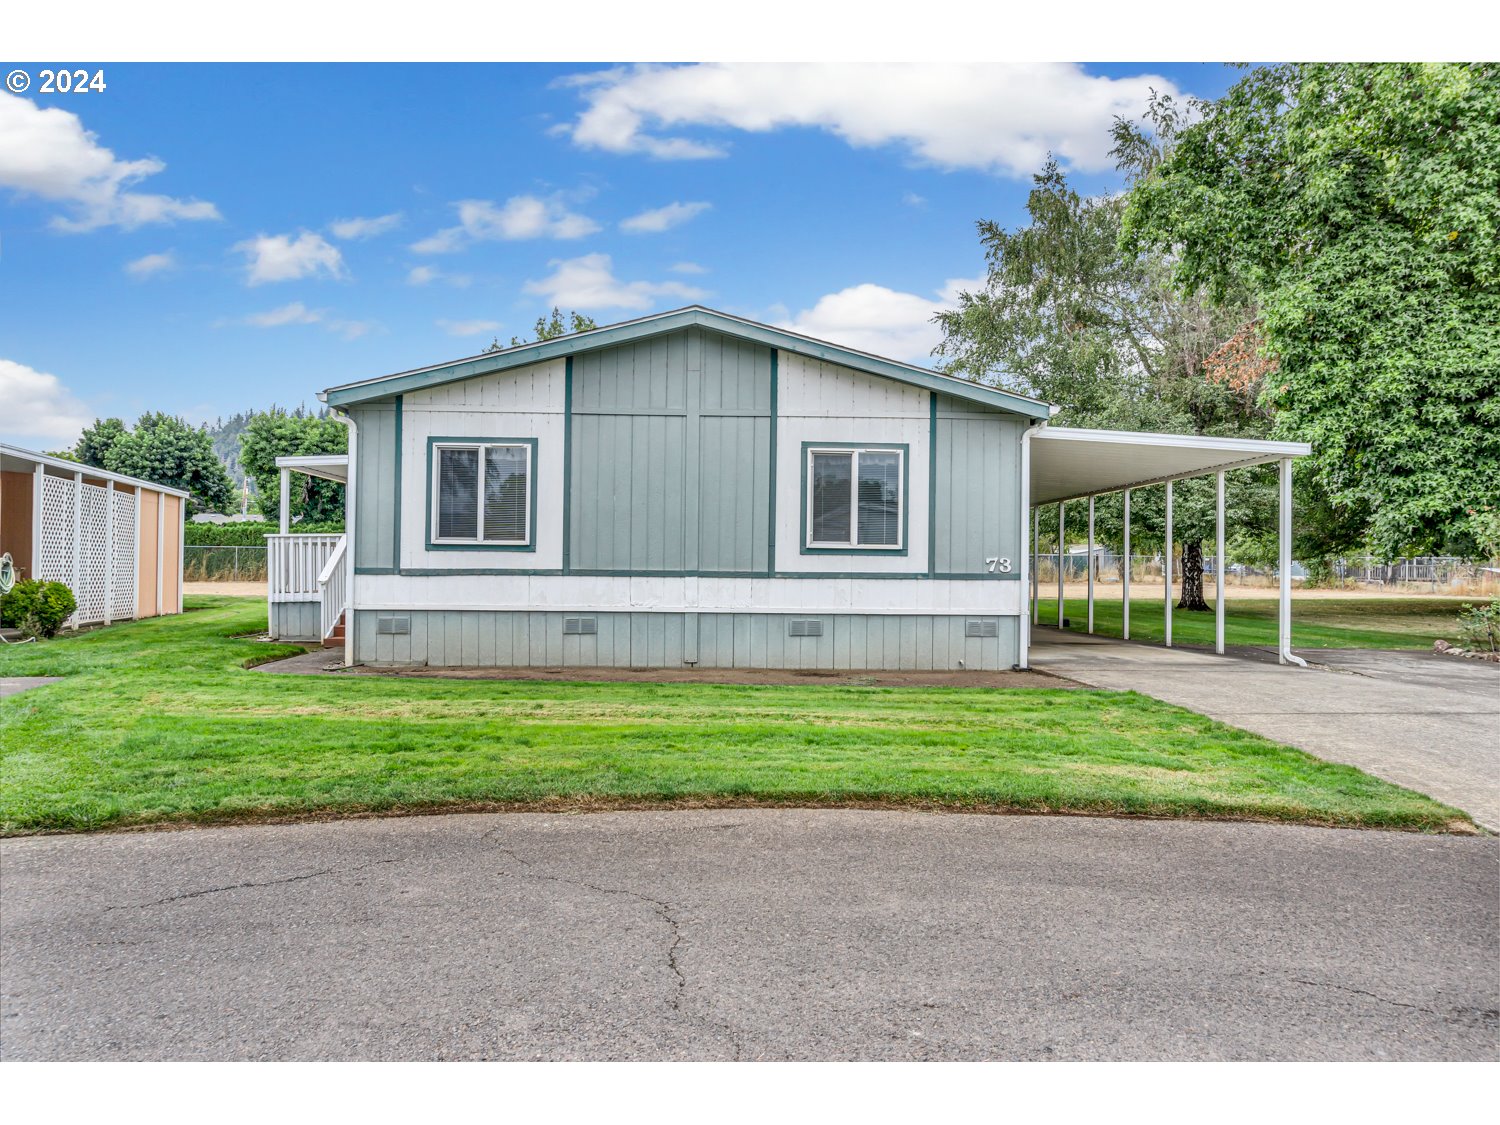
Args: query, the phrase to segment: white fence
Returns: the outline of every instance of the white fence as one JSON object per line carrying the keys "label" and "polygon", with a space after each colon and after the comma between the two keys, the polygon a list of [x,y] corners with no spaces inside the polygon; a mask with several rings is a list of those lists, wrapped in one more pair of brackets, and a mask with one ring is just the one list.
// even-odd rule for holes
{"label": "white fence", "polygon": [[83,483],[64,477],[44,475],[41,481],[39,579],[63,582],[73,591],[78,606],[68,623],[74,627],[131,618],[136,615],[137,519],[137,497],[134,492]]}
{"label": "white fence", "polygon": [[339,534],[272,534],[266,536],[267,544],[266,562],[269,597],[270,602],[321,602],[319,575],[345,538]]}
{"label": "white fence", "polygon": [[318,577],[321,605],[321,637],[327,639],[338,624],[347,606],[347,559],[346,538],[340,538],[338,545],[325,564]]}

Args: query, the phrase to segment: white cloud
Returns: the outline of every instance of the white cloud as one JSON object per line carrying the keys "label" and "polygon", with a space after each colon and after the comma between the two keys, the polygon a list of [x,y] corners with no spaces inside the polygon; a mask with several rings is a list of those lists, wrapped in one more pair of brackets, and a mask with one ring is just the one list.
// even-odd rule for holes
{"label": "white cloud", "polygon": [[683,224],[710,208],[712,204],[701,202],[675,202],[653,210],[648,210],[623,220],[619,228],[626,233],[659,233]]}
{"label": "white cloud", "polygon": [[1109,126],[1116,115],[1138,117],[1152,88],[1178,97],[1180,90],[1165,77],[1149,75],[1119,78],[1088,75],[1080,65],[1061,63],[706,63],[677,66],[639,65],[577,75],[562,82],[579,90],[587,105],[573,122],[557,127],[581,147],[677,160],[725,156],[723,144],[663,135],[663,131],[694,127],[761,133],[788,127],[820,128],[857,147],[900,145],[919,161],[945,169],[968,168],[1015,176],[1034,173],[1050,150],[1066,165],[1090,172],[1111,168]]}
{"label": "white cloud", "polygon": [[272,328],[293,325],[319,325],[348,340],[353,340],[368,333],[376,327],[374,322],[352,320],[330,317],[327,309],[313,309],[298,301],[259,313],[246,316],[241,323],[256,327]]}
{"label": "white cloud", "polygon": [[337,238],[344,240],[358,240],[367,239],[388,232],[401,224],[403,217],[399,212],[368,218],[352,218],[336,220],[329,225],[330,232]]}
{"label": "white cloud", "polygon": [[0,358],[0,402],[5,403],[6,426],[20,428],[6,429],[5,434],[23,445],[48,445],[71,444],[94,419],[94,414],[66,388],[57,376],[39,371],[16,361]]}
{"label": "white cloud", "polygon": [[622,281],[614,276],[611,256],[595,253],[572,259],[550,261],[554,273],[545,278],[525,282],[525,293],[543,296],[549,305],[586,311],[611,308],[646,309],[657,303],[660,298],[669,297],[691,303],[708,295],[704,291],[680,282]]}
{"label": "white cloud", "polygon": [[235,244],[232,249],[244,253],[247,260],[247,284],[253,286],[268,282],[294,280],[323,273],[335,278],[344,276],[345,270],[341,252],[317,233],[302,231],[295,239],[289,235],[261,236]]}
{"label": "white cloud", "polygon": [[78,232],[114,225],[128,230],[150,223],[221,218],[217,208],[210,202],[129,191],[126,187],[165,170],[166,164],[153,156],[129,161],[118,159],[111,150],[99,144],[96,135],[84,128],[78,115],[56,107],[41,108],[31,101],[0,91],[0,186],[67,205],[73,214],[53,217],[50,224],[57,229]]}
{"label": "white cloud", "polygon": [[902,201],[905,205],[918,208],[924,208],[928,201],[924,196],[908,190],[902,197]]}
{"label": "white cloud", "polygon": [[821,297],[812,307],[778,323],[781,327],[873,354],[927,366],[931,365],[931,351],[942,340],[942,332],[931,320],[936,312],[956,306],[959,292],[983,290],[986,278],[951,279],[933,296],[902,292],[867,282]]}
{"label": "white cloud", "polygon": [[417,286],[426,286],[438,280],[455,287],[466,287],[473,281],[471,276],[463,274],[452,274],[446,273],[433,266],[424,265],[414,267],[408,272],[406,280],[408,285]]}
{"label": "white cloud", "polygon": [[689,275],[700,275],[708,272],[706,268],[694,262],[688,261],[681,261],[669,266],[671,272],[679,273]]}
{"label": "white cloud", "polygon": [[445,228],[411,246],[413,252],[426,254],[455,252],[476,241],[513,241],[546,238],[565,240],[580,238],[598,231],[600,226],[588,217],[570,210],[560,196],[544,198],[530,195],[513,196],[502,205],[486,200],[463,200],[454,204],[460,221],[457,226]]}
{"label": "white cloud", "polygon": [[143,279],[174,270],[179,266],[173,250],[159,253],[148,254],[127,263],[124,268],[126,273],[137,279]]}
{"label": "white cloud", "polygon": [[450,335],[462,337],[494,332],[502,326],[499,321],[479,319],[456,321],[441,319],[435,323]]}

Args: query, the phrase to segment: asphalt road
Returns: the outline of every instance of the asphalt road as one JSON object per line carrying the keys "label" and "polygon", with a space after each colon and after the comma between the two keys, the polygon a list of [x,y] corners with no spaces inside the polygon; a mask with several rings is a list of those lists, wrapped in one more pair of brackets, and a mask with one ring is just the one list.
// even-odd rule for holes
{"label": "asphalt road", "polygon": [[742,810],[571,815],[467,815],[10,840],[0,844],[0,1055],[7,1059],[1500,1059],[1500,840],[1235,824],[841,811]]}

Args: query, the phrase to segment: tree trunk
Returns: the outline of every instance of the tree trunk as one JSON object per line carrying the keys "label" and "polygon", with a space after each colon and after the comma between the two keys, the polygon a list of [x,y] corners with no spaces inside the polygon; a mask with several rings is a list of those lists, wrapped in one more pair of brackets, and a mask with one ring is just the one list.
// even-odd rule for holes
{"label": "tree trunk", "polygon": [[1188,610],[1207,611],[1211,608],[1204,599],[1203,577],[1204,573],[1203,556],[1201,541],[1192,541],[1183,543],[1181,562],[1181,596],[1176,608]]}

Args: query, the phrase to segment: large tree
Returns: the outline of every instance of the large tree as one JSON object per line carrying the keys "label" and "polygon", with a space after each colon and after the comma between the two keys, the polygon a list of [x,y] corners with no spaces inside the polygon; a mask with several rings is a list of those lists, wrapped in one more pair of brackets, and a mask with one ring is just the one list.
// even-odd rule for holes
{"label": "large tree", "polygon": [[[1161,253],[1123,253],[1120,245],[1124,200],[1121,195],[1080,196],[1052,160],[1037,175],[1027,203],[1029,223],[1011,231],[990,220],[977,224],[989,266],[985,290],[961,295],[958,308],[937,317],[945,336],[938,350],[946,371],[982,382],[1004,385],[1061,406],[1058,424],[1178,433],[1261,436],[1271,422],[1256,401],[1265,372],[1255,361],[1246,362],[1237,343],[1254,331],[1255,311],[1248,305],[1183,297],[1172,286],[1171,262]],[[1181,607],[1204,610],[1202,541],[1213,534],[1213,483],[1189,480],[1174,488],[1174,537],[1183,548]],[[1152,104],[1150,133],[1124,122],[1116,130],[1116,155],[1128,180],[1145,175],[1170,144],[1177,124],[1177,107],[1167,98]],[[1245,474],[1230,495],[1231,519],[1236,526],[1258,528],[1272,517],[1264,474]],[[1165,533],[1162,489],[1138,491],[1132,498],[1132,546],[1159,546]],[[1119,496],[1096,503],[1096,527],[1100,541],[1120,543],[1123,520]]]}
{"label": "large tree", "polygon": [[[247,475],[255,481],[257,507],[267,520],[278,523],[280,516],[280,471],[275,465],[276,457],[347,453],[349,432],[342,423],[333,418],[309,413],[299,408],[293,411],[273,406],[269,410],[252,414],[240,434],[240,463]],[[294,472],[291,479],[290,518],[294,521],[323,522],[344,520],[344,485]]]}
{"label": "large tree", "polygon": [[234,500],[234,488],[204,429],[192,427],[181,418],[157,412],[144,413],[130,430],[117,419],[102,420],[85,430],[74,451],[80,460],[108,470],[179,488],[190,493],[189,510],[194,513],[206,511],[228,512]]}
{"label": "large tree", "polygon": [[[570,311],[566,320],[558,307],[554,307],[549,316],[539,316],[533,328],[534,335],[537,342],[549,340],[562,336],[596,329],[598,325],[593,319],[576,311]],[[512,335],[509,346],[515,347],[531,341]],[[486,351],[495,351],[502,350],[502,346],[496,338]]]}
{"label": "large tree", "polygon": [[1476,514],[1500,503],[1500,64],[1338,64],[1286,64],[1254,69],[1218,101],[1195,103],[1196,121],[1181,129],[1169,154],[1133,183],[1124,217],[1126,244],[1133,252],[1169,254],[1177,292],[1237,303],[1246,295],[1260,311],[1261,348],[1278,366],[1264,393],[1280,436],[1311,441],[1316,470],[1338,518],[1368,511],[1372,546],[1386,556],[1444,550],[1477,551]]}

